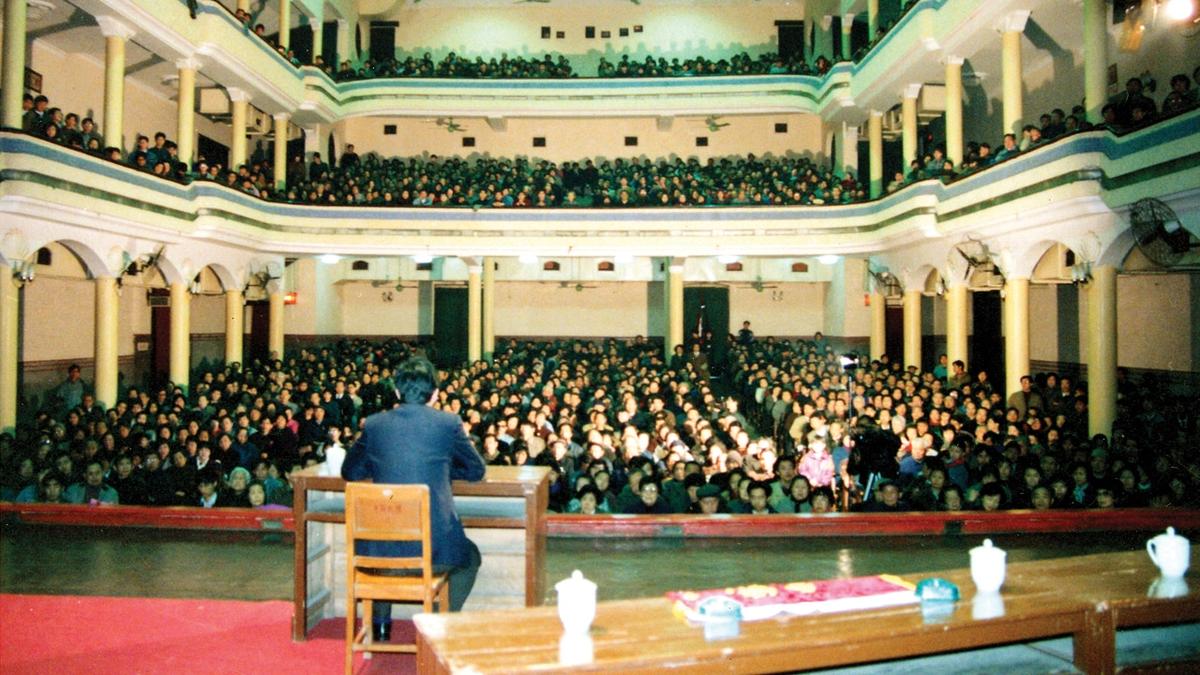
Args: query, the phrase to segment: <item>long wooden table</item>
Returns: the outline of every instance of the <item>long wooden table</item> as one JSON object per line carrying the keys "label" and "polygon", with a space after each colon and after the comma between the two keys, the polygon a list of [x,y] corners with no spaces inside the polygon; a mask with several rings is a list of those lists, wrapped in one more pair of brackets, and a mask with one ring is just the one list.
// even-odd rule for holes
{"label": "long wooden table", "polygon": [[691,625],[673,613],[671,603],[663,597],[599,603],[591,632],[592,659],[585,663],[562,663],[559,650],[562,629],[554,606],[512,611],[471,612],[455,615],[421,614],[417,616],[419,672],[659,672],[666,669],[688,672],[776,672],[842,666],[1070,635],[1073,639],[1075,665],[1086,673],[1110,673],[1115,671],[1115,630],[1123,627],[1200,621],[1200,597],[1194,553],[1190,587],[1183,597],[1163,599],[1146,597],[1159,572],[1142,551],[1009,564],[1000,604],[977,598],[967,568],[907,576],[914,581],[933,576],[946,577],[960,587],[963,597],[943,616],[926,615],[920,605],[741,623],[738,637],[707,641],[702,627]]}
{"label": "long wooden table", "polygon": [[[543,467],[488,467],[484,480],[472,483],[457,481],[453,484],[455,507],[468,535],[481,549],[482,563],[476,585],[464,609],[484,609],[541,605],[544,595],[544,571],[549,470]],[[292,638],[297,641],[304,641],[309,630],[322,619],[346,615],[345,592],[344,480],[335,476],[322,476],[318,466],[293,473],[295,540]]]}

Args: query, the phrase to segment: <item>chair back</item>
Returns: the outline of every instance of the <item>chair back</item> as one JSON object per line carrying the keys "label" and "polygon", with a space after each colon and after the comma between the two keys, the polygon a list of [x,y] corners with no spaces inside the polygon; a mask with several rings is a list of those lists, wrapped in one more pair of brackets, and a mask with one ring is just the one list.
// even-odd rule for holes
{"label": "chair back", "polygon": [[[428,486],[421,484],[384,484],[348,482],[345,488],[345,518],[347,549],[347,565],[350,570],[361,568],[390,569],[419,569],[427,582],[432,577],[429,493]],[[419,543],[421,552],[419,556],[401,557],[359,555],[355,549],[358,540]]]}

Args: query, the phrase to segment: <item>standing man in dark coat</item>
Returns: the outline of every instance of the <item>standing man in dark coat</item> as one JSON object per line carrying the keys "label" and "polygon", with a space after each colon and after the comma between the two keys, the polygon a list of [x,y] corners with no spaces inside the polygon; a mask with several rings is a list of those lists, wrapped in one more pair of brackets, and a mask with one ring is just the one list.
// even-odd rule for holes
{"label": "standing man in dark coat", "polygon": [[[342,466],[342,476],[349,481],[371,478],[375,483],[396,484],[424,484],[429,487],[432,561],[437,571],[450,570],[450,605],[452,611],[460,611],[472,588],[482,559],[477,546],[467,538],[453,504],[451,480],[479,481],[484,477],[485,463],[466,437],[459,417],[428,407],[437,396],[436,370],[428,360],[414,356],[399,367],[395,376],[400,406],[371,416],[366,420],[363,432],[348,453]],[[393,542],[361,542],[356,552],[361,555],[386,556],[414,556],[420,554],[418,545]],[[374,636],[377,641],[390,641],[390,603],[376,602],[373,609]]]}

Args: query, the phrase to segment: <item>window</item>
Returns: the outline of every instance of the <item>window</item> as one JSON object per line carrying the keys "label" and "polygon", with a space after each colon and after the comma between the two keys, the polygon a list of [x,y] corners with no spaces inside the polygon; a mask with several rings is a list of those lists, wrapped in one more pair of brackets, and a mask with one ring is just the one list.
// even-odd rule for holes
{"label": "window", "polygon": [[585,26],[585,38],[592,39],[596,38],[596,30],[594,26]]}
{"label": "window", "polygon": [[52,264],[52,252],[47,248],[43,247],[38,250],[36,256],[36,265],[43,265],[47,266]]}
{"label": "window", "polygon": [[368,271],[370,266],[368,261],[364,260],[356,260],[352,262],[352,271]]}
{"label": "window", "polygon": [[462,147],[475,147],[476,143],[475,137],[462,137]]}
{"label": "window", "polygon": [[627,147],[634,147],[638,146],[638,137],[634,136],[626,136],[624,139],[624,145]]}
{"label": "window", "polygon": [[725,265],[725,270],[728,272],[742,272],[744,268],[742,262],[733,262]]}
{"label": "window", "polygon": [[808,265],[803,262],[796,262],[792,264],[791,269],[793,273],[808,273]]}
{"label": "window", "polygon": [[550,260],[552,261],[546,261],[543,265],[543,271],[560,271],[561,267],[559,262]]}
{"label": "window", "polygon": [[597,266],[597,270],[603,272],[611,272],[615,271],[615,264],[611,261],[600,261]]}
{"label": "window", "polygon": [[433,264],[431,260],[431,262],[419,263],[416,264],[416,271],[433,271]]}
{"label": "window", "polygon": [[397,134],[397,125],[393,124],[385,124],[383,128],[383,135],[388,136]]}
{"label": "window", "polygon": [[1064,265],[1070,267],[1076,265],[1076,258],[1075,254],[1072,250],[1068,249],[1064,253]]}
{"label": "window", "polygon": [[550,26],[541,26],[541,39],[550,39],[552,34]]}
{"label": "window", "polygon": [[622,37],[628,37],[629,35],[629,29],[627,28],[620,28],[619,31],[619,36]]}
{"label": "window", "polygon": [[532,147],[546,147],[546,137],[533,137],[532,142]]}
{"label": "window", "polygon": [[785,134],[788,133],[788,123],[775,123],[774,126],[775,133]]}
{"label": "window", "polygon": [[708,140],[709,140],[707,136],[698,136],[695,140],[696,147],[708,147]]}

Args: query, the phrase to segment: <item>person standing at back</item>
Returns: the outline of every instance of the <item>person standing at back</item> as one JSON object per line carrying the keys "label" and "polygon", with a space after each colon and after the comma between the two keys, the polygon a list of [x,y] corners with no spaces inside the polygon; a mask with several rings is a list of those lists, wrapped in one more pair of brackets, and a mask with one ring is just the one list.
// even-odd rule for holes
{"label": "person standing at back", "polygon": [[[467,538],[454,508],[451,480],[480,481],[485,475],[485,463],[466,436],[459,417],[430,407],[437,394],[436,369],[427,359],[413,356],[399,367],[395,376],[397,394],[401,403],[398,407],[368,416],[362,433],[347,454],[340,473],[348,481],[370,479],[379,484],[423,484],[429,486],[432,561],[437,571],[449,571],[451,611],[460,611],[472,588],[481,562],[479,548]],[[419,544],[363,541],[357,545],[358,555],[399,557],[419,555]],[[390,641],[390,603],[376,602],[373,611],[373,634],[376,641]]]}

